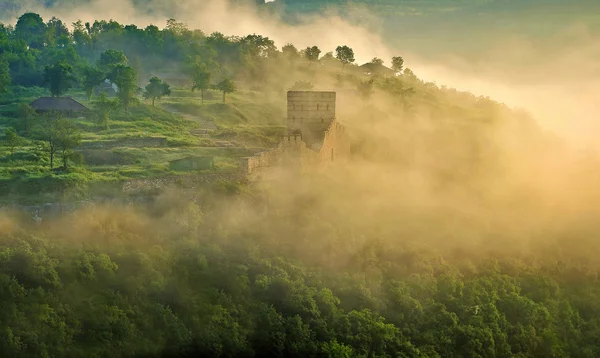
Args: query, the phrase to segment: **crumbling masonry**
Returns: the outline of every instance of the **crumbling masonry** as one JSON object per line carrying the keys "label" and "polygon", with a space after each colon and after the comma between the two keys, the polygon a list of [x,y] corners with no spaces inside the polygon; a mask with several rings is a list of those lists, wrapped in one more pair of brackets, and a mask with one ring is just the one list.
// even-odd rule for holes
{"label": "crumbling masonry", "polygon": [[243,174],[252,179],[257,178],[266,178],[275,176],[283,170],[294,173],[301,173],[312,170],[319,170],[324,168],[335,161],[344,161],[348,159],[350,154],[350,141],[343,126],[336,119],[336,92],[308,91],[288,91],[287,96],[287,120],[288,134],[282,138],[276,147],[264,152],[259,153],[251,157],[241,158],[240,168]]}

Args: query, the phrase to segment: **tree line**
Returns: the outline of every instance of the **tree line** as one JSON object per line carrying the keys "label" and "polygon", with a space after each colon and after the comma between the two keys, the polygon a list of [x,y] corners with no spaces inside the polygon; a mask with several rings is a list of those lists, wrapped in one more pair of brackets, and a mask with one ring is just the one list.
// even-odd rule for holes
{"label": "tree line", "polygon": [[[295,208],[297,217],[291,222],[287,212],[275,210],[249,190],[240,200],[250,200],[253,213],[264,213],[251,225],[233,225],[217,208],[225,202],[236,207],[230,194],[214,187],[210,192],[195,193],[197,203],[184,202],[158,203],[145,214],[122,208],[88,208],[62,221],[30,227],[22,223],[0,233],[0,303],[0,355],[10,357],[52,356],[71,357],[200,357],[596,357],[600,351],[599,287],[595,264],[574,261],[574,256],[548,248],[543,254],[528,253],[518,257],[497,255],[466,247],[460,253],[406,244],[391,232],[377,237],[349,222],[334,235],[329,231],[336,221],[325,217],[314,218],[314,207]],[[81,231],[69,232],[63,229],[74,225]],[[361,241],[350,233],[366,235]],[[284,232],[292,237],[277,236]]]}
{"label": "tree line", "polygon": [[[191,30],[184,24],[171,19],[162,30],[152,24],[143,29],[133,25],[123,25],[114,21],[74,22],[70,28],[55,16],[46,22],[36,13],[24,13],[13,27],[0,24],[0,92],[9,90],[10,84],[18,86],[47,86],[53,96],[60,96],[75,85],[91,96],[93,89],[107,79],[119,86],[120,100],[128,105],[137,89],[138,75],[149,73],[161,68],[171,68],[188,76],[193,82],[192,89],[203,91],[213,88],[220,90],[225,94],[232,92],[234,79],[255,84],[274,82],[282,73],[289,72],[289,65],[301,60],[306,61],[311,68],[315,62],[327,63],[333,61],[343,73],[345,67],[355,62],[353,49],[345,45],[340,46],[320,58],[322,51],[316,45],[299,50],[291,43],[278,50],[273,41],[267,37],[253,34],[242,37],[224,35],[218,32],[207,35],[199,30]],[[161,91],[162,86],[152,85],[148,96],[154,100],[166,95],[168,91]],[[403,68],[403,60],[399,56],[392,59],[392,68],[399,73]]]}
{"label": "tree line", "polygon": [[[138,102],[140,95],[155,105],[156,101],[171,94],[171,84],[153,74],[143,88],[139,87],[140,75],[146,76],[159,68],[169,68],[189,79],[189,90],[200,91],[203,104],[206,90],[219,90],[225,103],[227,95],[236,91],[240,85],[263,90],[283,83],[282,78],[293,78],[292,73],[301,72],[300,78],[305,78],[307,73],[316,78],[328,75],[331,70],[340,83],[346,78],[354,78],[346,71],[349,65],[357,72],[354,50],[344,44],[322,56],[320,47],[312,46],[299,50],[292,44],[286,44],[279,51],[271,39],[255,34],[242,37],[226,36],[218,32],[207,35],[198,30],[191,30],[184,24],[171,19],[162,30],[152,24],[143,29],[130,25],[123,25],[114,21],[74,22],[70,28],[55,16],[46,22],[37,13],[24,13],[14,27],[0,24],[0,95],[9,93],[14,88],[44,86],[54,98],[72,91],[83,91],[91,101],[97,122],[103,129],[108,129],[110,116],[121,108],[127,109]],[[5,136],[6,145],[14,152],[15,147],[24,143],[24,138],[41,139],[46,143],[44,147],[50,158],[50,168],[54,167],[55,150],[62,152],[62,161],[65,168],[68,162],[66,158],[74,156],[73,148],[80,142],[76,128],[62,119],[57,112],[45,116],[57,120],[34,121],[35,112],[23,104],[17,114],[20,120],[15,126],[16,130],[7,132]],[[72,141],[63,140],[57,146],[51,134],[56,132],[53,123],[58,123],[61,133],[74,133]],[[373,92],[373,81],[356,80],[358,88],[366,98]],[[108,98],[101,89],[95,99],[94,94],[101,85],[115,86],[117,99]],[[405,72],[402,56],[392,58],[392,70],[398,74]],[[386,83],[402,88],[402,81],[390,77]],[[312,83],[300,81],[293,88],[312,88]],[[383,61],[376,58],[371,63],[382,65]],[[35,128],[30,128],[35,121]]]}

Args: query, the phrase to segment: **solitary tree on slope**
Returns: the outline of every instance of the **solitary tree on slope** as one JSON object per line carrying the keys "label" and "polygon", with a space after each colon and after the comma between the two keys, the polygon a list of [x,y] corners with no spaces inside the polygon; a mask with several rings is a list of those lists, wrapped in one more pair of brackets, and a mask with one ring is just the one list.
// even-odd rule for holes
{"label": "solitary tree on slope", "polygon": [[354,51],[349,47],[345,45],[343,46],[338,46],[336,49],[336,57],[341,63],[342,61],[342,73],[344,70],[344,68],[347,64],[355,62]]}
{"label": "solitary tree on slope", "polygon": [[171,94],[170,85],[163,81],[158,77],[154,76],[149,81],[149,82],[145,87],[144,97],[147,99],[152,99],[152,106],[154,107],[156,99],[160,99],[164,96],[168,96]]}
{"label": "solitary tree on slope", "polygon": [[193,84],[192,87],[192,91],[199,89],[201,92],[201,99],[203,105],[204,103],[204,91],[210,88],[212,75],[210,71],[206,67],[205,65],[199,63],[194,65],[192,77]]}
{"label": "solitary tree on slope", "polygon": [[235,83],[231,80],[226,78],[221,81],[217,84],[216,88],[223,93],[223,103],[225,103],[226,99],[226,94],[231,93],[233,93],[236,89]]}
{"label": "solitary tree on slope", "polygon": [[304,51],[304,55],[309,62],[309,67],[314,62],[318,61],[321,51],[317,46],[313,46],[311,47],[307,47]]}

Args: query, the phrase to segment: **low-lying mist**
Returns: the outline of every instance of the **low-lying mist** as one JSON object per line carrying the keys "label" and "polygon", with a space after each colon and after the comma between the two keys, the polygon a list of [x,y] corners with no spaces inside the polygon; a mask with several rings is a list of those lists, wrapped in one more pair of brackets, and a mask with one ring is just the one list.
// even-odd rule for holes
{"label": "low-lying mist", "polygon": [[3,215],[0,225],[4,236],[23,230],[72,244],[109,248],[115,241],[135,248],[156,245],[167,240],[196,239],[228,246],[255,247],[262,254],[295,258],[318,267],[345,268],[352,265],[358,252],[374,245],[392,250],[416,250],[457,260],[479,260],[486,257],[521,257],[591,263],[598,252],[597,231],[600,163],[594,154],[574,150],[562,139],[541,130],[526,114],[505,108],[497,110],[492,121],[482,123],[454,118],[448,114],[432,112],[429,105],[404,111],[393,98],[377,91],[368,101],[348,91],[339,97],[339,116],[355,142],[353,157],[349,162],[338,164],[326,171],[300,176],[285,172],[277,179],[251,184],[235,195],[173,190],[166,191],[148,208],[98,206],[82,209],[70,216],[43,222],[39,227]]}
{"label": "low-lying mist", "polygon": [[[482,65],[457,56],[423,59],[407,50],[406,62],[421,78],[486,96],[527,110],[534,115],[534,121],[516,111],[505,109],[491,123],[455,118],[435,108],[443,108],[437,104],[406,110],[392,99],[378,92],[367,103],[350,92],[339,94],[338,117],[348,128],[357,143],[353,159],[348,164],[314,176],[274,181],[251,186],[251,194],[223,198],[187,216],[164,214],[158,221],[130,209],[105,208],[102,215],[90,215],[85,211],[55,223],[44,223],[45,228],[78,227],[74,230],[48,229],[47,234],[58,233],[85,241],[96,236],[100,226],[105,225],[103,230],[130,230],[136,238],[173,235],[193,225],[198,235],[208,229],[237,232],[240,237],[260,238],[260,242],[288,242],[295,253],[332,262],[327,256],[356,248],[358,243],[380,240],[391,244],[418,245],[437,250],[455,249],[512,254],[526,252],[535,253],[543,247],[589,257],[594,254],[598,189],[595,184],[600,172],[594,150],[582,151],[581,142],[588,150],[598,129],[596,122],[600,109],[592,97],[600,90],[598,46],[592,35],[580,35],[581,41],[572,42],[573,37],[564,37],[563,42],[572,44],[566,52],[549,54],[525,45],[490,45],[489,61]],[[372,33],[372,29],[351,24],[339,17],[320,16],[306,19],[306,23],[298,26],[285,25],[276,17],[263,18],[251,7],[232,7],[225,1],[198,2],[189,0],[168,9],[168,15],[206,32],[219,31],[230,34],[258,33],[272,38],[279,46],[290,41],[300,47],[315,44],[327,50],[343,43],[353,47],[363,62],[374,56],[388,58],[405,50],[386,46],[386,34]],[[153,1],[142,15],[130,2],[92,2],[84,6],[37,9],[45,17],[56,15],[67,21],[107,18],[139,24],[164,23],[166,8]],[[187,200],[172,200],[173,210],[189,210]],[[4,218],[1,225],[17,230],[18,225]],[[316,83],[317,88],[330,85]]]}

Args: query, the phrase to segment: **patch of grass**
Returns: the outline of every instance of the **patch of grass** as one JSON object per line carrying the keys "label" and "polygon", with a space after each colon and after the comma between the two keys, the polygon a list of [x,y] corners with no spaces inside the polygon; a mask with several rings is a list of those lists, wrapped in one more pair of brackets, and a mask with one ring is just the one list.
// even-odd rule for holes
{"label": "patch of grass", "polygon": [[[212,156],[215,160],[214,172],[229,172],[237,169],[240,157],[251,155],[257,151],[248,148],[263,148],[275,145],[280,134],[285,133],[285,99],[274,101],[254,91],[241,90],[227,97],[227,103],[222,103],[221,93],[207,90],[204,106],[198,92],[192,92],[186,89],[174,89],[171,97],[161,100],[153,107],[144,102],[111,113],[109,127],[105,128],[97,122],[93,114],[84,118],[71,118],[82,132],[84,166],[73,170],[68,173],[49,172],[47,154],[32,146],[20,148],[12,156],[6,148],[0,148],[0,198],[24,201],[63,200],[67,192],[71,198],[81,198],[93,186],[133,179],[172,175],[186,175],[195,173],[174,173],[170,171],[169,161],[191,156]],[[18,105],[45,94],[43,89],[32,89],[27,91],[21,88],[12,92],[20,94],[16,97],[4,96],[7,105],[0,107],[0,115],[6,114],[0,124],[8,126],[16,120]],[[138,147],[133,138],[145,139],[152,137],[166,137],[166,147]],[[88,107],[93,108],[89,100],[79,91],[68,94]],[[235,141],[243,146],[237,147],[227,147],[217,146],[217,141]]]}

